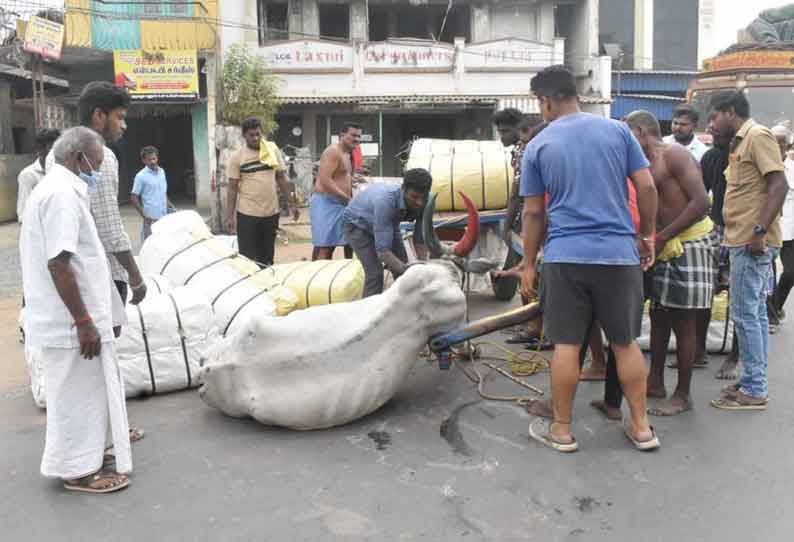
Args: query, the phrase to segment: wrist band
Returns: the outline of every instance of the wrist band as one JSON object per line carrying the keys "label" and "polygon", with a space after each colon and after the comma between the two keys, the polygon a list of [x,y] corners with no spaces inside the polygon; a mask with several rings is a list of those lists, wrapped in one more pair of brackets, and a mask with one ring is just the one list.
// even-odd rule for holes
{"label": "wrist band", "polygon": [[142,280],[139,284],[135,285],[130,284],[130,288],[133,290],[137,290],[144,286],[145,282]]}

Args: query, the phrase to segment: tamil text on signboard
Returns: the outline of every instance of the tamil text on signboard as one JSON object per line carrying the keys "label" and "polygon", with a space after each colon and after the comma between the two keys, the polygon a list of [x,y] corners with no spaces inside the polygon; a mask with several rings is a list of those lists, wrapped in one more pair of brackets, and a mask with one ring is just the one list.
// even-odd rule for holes
{"label": "tamil text on signboard", "polygon": [[407,44],[386,42],[368,44],[364,51],[364,71],[451,71],[454,63],[455,51],[453,47],[445,44]]}
{"label": "tamil text on signboard", "polygon": [[140,50],[115,50],[114,55],[115,85],[127,88],[133,100],[154,102],[193,101],[199,98],[197,55],[195,50],[162,50],[149,52]]}
{"label": "tamil text on signboard", "polygon": [[24,41],[24,50],[27,52],[40,55],[43,57],[57,60],[61,58],[61,54],[64,37],[64,25],[50,20],[35,16],[31,16],[26,26]]}

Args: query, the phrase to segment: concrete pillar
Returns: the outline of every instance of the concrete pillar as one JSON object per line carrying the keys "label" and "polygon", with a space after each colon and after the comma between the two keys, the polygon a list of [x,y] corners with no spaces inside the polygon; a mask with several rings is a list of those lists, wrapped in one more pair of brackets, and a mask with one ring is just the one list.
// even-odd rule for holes
{"label": "concrete pillar", "polygon": [[304,147],[309,147],[313,155],[318,155],[321,150],[318,146],[317,129],[317,113],[313,111],[305,111],[302,116],[302,142]]}
{"label": "concrete pillar", "polygon": [[317,0],[303,0],[302,32],[304,33],[304,37],[319,37],[320,32],[319,17],[319,5]]}
{"label": "concrete pillar", "polygon": [[564,64],[565,60],[565,54],[566,42],[565,38],[555,37],[552,42],[553,44],[553,48],[552,63],[556,65]]}
{"label": "concrete pillar", "polygon": [[538,32],[537,40],[546,43],[550,43],[555,39],[554,2],[545,2],[540,4],[537,11],[538,15],[537,34]]}
{"label": "concrete pillar", "polygon": [[490,5],[485,3],[471,6],[471,21],[470,25],[471,29],[471,42],[476,43],[490,40],[491,36],[490,23]]}
{"label": "concrete pillar", "polygon": [[702,66],[703,60],[716,53],[716,26],[715,0],[699,0],[699,19],[698,42],[698,69]]}
{"label": "concrete pillar", "polygon": [[598,56],[599,47],[598,38],[598,24],[599,0],[581,0],[576,6],[574,14],[574,29],[567,44],[567,61],[577,75],[587,75],[592,69],[593,60]]}
{"label": "concrete pillar", "polygon": [[[234,44],[240,44],[244,43],[245,37],[245,31],[243,27],[245,22],[246,4],[242,2],[228,2],[224,5],[223,12],[223,19],[230,22],[231,24],[219,26],[218,31],[220,35],[220,47],[222,51],[226,51]],[[256,10],[255,0],[250,1]]]}
{"label": "concrete pillar", "polygon": [[634,0],[635,4],[635,26],[634,49],[634,69],[641,70],[653,70],[653,62],[654,0]]}
{"label": "concrete pillar", "polygon": [[211,53],[205,53],[205,63],[207,80],[206,125],[206,141],[194,141],[194,147],[206,146],[206,159],[207,175],[204,179],[199,175],[198,166],[196,170],[196,185],[195,190],[196,204],[199,209],[211,208],[212,204],[213,188],[215,184],[217,169],[216,143],[215,138],[217,113],[217,86],[211,82],[216,81],[220,66],[218,56]]}
{"label": "concrete pillar", "polygon": [[288,21],[289,39],[299,39],[302,37],[303,27],[303,14],[304,10],[303,8],[304,0],[288,0]]}
{"label": "concrete pillar", "polygon": [[12,124],[11,122],[13,101],[12,87],[9,81],[0,80],[0,118],[3,119],[0,123],[0,154],[15,154],[13,135]]}
{"label": "concrete pillar", "polygon": [[350,38],[354,41],[368,41],[368,19],[367,4],[365,0],[352,0],[350,6]]}

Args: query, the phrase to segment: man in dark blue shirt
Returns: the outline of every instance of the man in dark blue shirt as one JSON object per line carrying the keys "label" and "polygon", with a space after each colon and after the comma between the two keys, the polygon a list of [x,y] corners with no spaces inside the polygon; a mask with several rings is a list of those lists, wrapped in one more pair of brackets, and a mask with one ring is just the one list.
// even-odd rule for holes
{"label": "man in dark blue shirt", "polygon": [[433,178],[427,170],[416,168],[405,172],[402,185],[374,184],[355,195],[343,213],[344,233],[346,239],[364,268],[365,276],[364,297],[383,293],[383,265],[397,278],[406,270],[407,256],[399,226],[401,221],[415,221],[414,236],[414,245],[418,259],[426,259],[427,254],[422,236],[422,211],[427,201]]}

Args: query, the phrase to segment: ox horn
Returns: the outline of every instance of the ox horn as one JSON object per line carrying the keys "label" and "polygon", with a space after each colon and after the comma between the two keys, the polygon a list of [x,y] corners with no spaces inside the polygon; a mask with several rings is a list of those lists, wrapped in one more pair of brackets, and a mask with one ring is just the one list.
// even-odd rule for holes
{"label": "ox horn", "polygon": [[463,237],[452,247],[452,252],[455,256],[462,257],[468,256],[477,243],[479,237],[480,227],[479,213],[476,207],[470,198],[464,192],[458,192],[464,201],[468,215],[468,222]]}
{"label": "ox horn", "polygon": [[437,194],[433,193],[429,197],[423,213],[422,231],[424,242],[429,252],[430,258],[440,258],[444,252],[443,248],[434,228],[433,218],[435,211]]}

